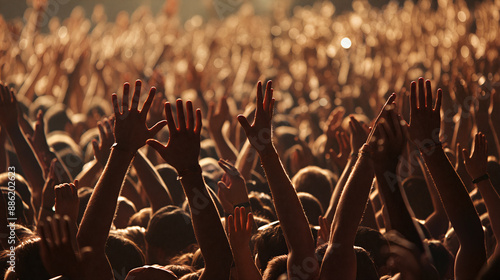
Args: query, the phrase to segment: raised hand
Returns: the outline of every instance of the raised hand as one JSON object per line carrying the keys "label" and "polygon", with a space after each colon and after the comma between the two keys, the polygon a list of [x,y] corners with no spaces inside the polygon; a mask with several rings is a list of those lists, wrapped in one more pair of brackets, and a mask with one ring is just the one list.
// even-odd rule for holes
{"label": "raised hand", "polygon": [[82,256],[77,248],[76,235],[73,226],[74,221],[70,220],[68,216],[55,215],[53,218],[49,217],[38,225],[38,232],[40,236],[40,255],[45,268],[51,277],[62,275],[72,279],[84,279],[85,271],[82,259]]}
{"label": "raised hand", "polygon": [[340,129],[343,118],[345,113],[345,109],[342,107],[336,107],[330,114],[326,122],[326,125],[324,129],[324,134],[326,134],[329,139],[333,139],[336,135],[336,132]]}
{"label": "raised hand", "polygon": [[99,143],[95,138],[92,142],[93,149],[94,151],[94,155],[98,163],[105,167],[108,158],[110,153],[110,149],[115,142],[114,133],[113,135],[114,118],[106,118],[99,122],[98,121],[99,139]]}
{"label": "raised hand", "polygon": [[218,182],[219,189],[218,190],[218,196],[220,199],[225,212],[228,213],[232,213],[234,206],[249,202],[247,190],[245,181],[242,177],[239,172],[232,164],[225,160],[221,159],[218,163],[225,173],[222,177],[221,181]]}
{"label": "raised hand", "polygon": [[[382,117],[377,125],[375,134],[377,139],[372,139],[371,145],[373,152],[374,161],[386,163],[393,162],[397,164],[400,155],[405,147],[406,141],[404,127],[401,123],[401,119],[395,111],[395,106],[394,103],[385,108]],[[381,165],[376,165],[375,170],[376,168]]]}
{"label": "raised hand", "polygon": [[18,105],[16,97],[13,91],[9,89],[9,87],[1,83],[0,84],[0,124],[8,130],[9,128],[14,126],[18,126]]}
{"label": "raised hand", "polygon": [[410,122],[408,129],[411,140],[416,144],[419,149],[432,147],[439,143],[440,121],[441,121],[440,112],[442,96],[442,90],[438,89],[434,108],[432,108],[433,99],[432,96],[431,84],[429,80],[426,81],[424,87],[424,79],[419,77],[418,84],[418,107],[417,104],[417,86],[416,82],[411,82],[410,95],[411,110],[410,115]]}
{"label": "raised hand", "polygon": [[234,210],[234,215],[230,215],[227,220],[228,226],[228,234],[234,258],[237,274],[239,280],[261,280],[262,277],[253,260],[249,244],[252,236],[254,221],[252,213],[247,213],[244,207],[236,207]]}
{"label": "raised hand", "polygon": [[337,152],[332,148],[327,149],[327,154],[335,163],[341,170],[346,166],[351,150],[351,148],[349,144],[349,139],[345,132],[341,131],[337,131],[335,134],[335,137],[337,141],[339,147],[339,151]]}
{"label": "raised hand", "polygon": [[349,126],[351,134],[350,133],[350,138],[351,154],[355,154],[359,152],[359,151],[366,141],[369,133],[369,129],[367,125],[358,121],[352,116],[350,116],[350,119]]}
{"label": "raised hand", "polygon": [[216,149],[219,157],[226,159],[232,162],[236,161],[238,152],[230,142],[225,137],[222,132],[222,128],[226,120],[230,119],[229,108],[227,102],[227,96],[222,97],[216,111],[215,109],[215,105],[212,101],[209,105],[209,109],[207,117],[208,121],[208,129],[211,137],[214,141],[216,145]]}
{"label": "raised hand", "polygon": [[171,105],[168,101],[165,105],[165,110],[167,122],[170,134],[169,140],[166,146],[155,140],[151,139],[147,141],[148,145],[157,150],[164,160],[175,168],[179,172],[198,167],[198,159],[200,151],[200,135],[202,124],[201,109],[196,109],[196,123],[193,110],[193,105],[191,101],[186,102],[187,121],[184,112],[182,100],[178,99],[176,103],[178,126],[176,127],[171,108]]}
{"label": "raised hand", "polygon": [[45,183],[42,190],[41,205],[38,214],[38,222],[45,220],[45,217],[49,216],[53,214],[53,210],[52,209],[54,205],[55,201],[55,197],[54,188],[57,183],[56,169],[57,159],[53,159],[50,165],[49,172],[46,178]]}
{"label": "raised hand", "polygon": [[120,112],[117,95],[113,93],[112,97],[115,119],[114,133],[116,141],[116,148],[127,151],[131,153],[135,153],[140,148],[145,145],[146,141],[147,140],[154,137],[167,123],[166,121],[161,121],[155,124],[152,128],[148,128],[146,124],[146,119],[156,91],[154,87],[150,88],[149,94],[140,112],[138,108],[140,98],[142,81],[137,80],[135,84],[135,88],[131,103],[129,107],[129,95],[130,87],[129,83],[125,83],[123,89],[123,97]]}
{"label": "raised hand", "polygon": [[164,104],[166,100],[164,94],[160,91],[159,93],[158,90],[153,100],[149,114],[147,120],[147,124],[149,125],[153,125],[163,119]]}
{"label": "raised hand", "polygon": [[486,136],[480,132],[475,135],[473,150],[472,151],[472,155],[465,149],[462,150],[463,157],[466,169],[472,179],[475,179],[486,174],[487,172],[487,159],[488,157]]}
{"label": "raised hand", "polygon": [[215,103],[211,102],[209,105],[209,109],[207,117],[209,129],[215,131],[219,131],[221,130],[224,123],[230,118],[229,109],[227,102],[227,97],[223,96],[220,101],[217,107],[217,109],[215,109]]}
{"label": "raised hand", "polygon": [[244,246],[249,246],[249,243],[252,236],[252,228],[254,224],[253,215],[249,211],[248,215],[244,207],[236,207],[234,210],[234,215],[230,215],[228,218],[228,232],[232,249],[233,248],[240,248]]}
{"label": "raised hand", "polygon": [[77,191],[78,189],[78,182],[76,179],[73,183],[67,183],[59,185],[54,188],[55,198],[55,212],[61,216],[67,215],[73,221],[77,221],[79,208],[79,199]]}
{"label": "raised hand", "polygon": [[50,148],[47,142],[45,132],[45,128],[43,116],[43,111],[40,109],[37,115],[37,119],[33,135],[27,137],[27,139],[35,151],[39,160],[40,160],[45,172],[43,173],[47,174],[49,169],[52,158]]}
{"label": "raised hand", "polygon": [[250,142],[259,154],[262,155],[270,151],[274,150],[274,146],[272,142],[271,122],[272,118],[275,99],[273,97],[272,81],[268,81],[265,92],[265,97],[262,93],[262,83],[259,81],[257,85],[257,100],[255,116],[253,123],[250,125],[246,117],[242,115],[237,116],[239,122],[243,128]]}

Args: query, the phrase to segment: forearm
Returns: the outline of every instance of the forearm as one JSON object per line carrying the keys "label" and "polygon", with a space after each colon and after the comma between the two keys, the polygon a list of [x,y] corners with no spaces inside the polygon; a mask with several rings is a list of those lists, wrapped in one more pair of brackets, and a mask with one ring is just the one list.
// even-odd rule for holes
{"label": "forearm", "polygon": [[262,276],[257,268],[253,259],[251,251],[249,246],[243,246],[243,248],[233,248],[233,254],[237,273],[238,277],[238,280],[261,280]]}
{"label": "forearm", "polygon": [[104,248],[109,232],[115,213],[117,201],[126,173],[133,158],[133,154],[129,152],[113,148],[108,161],[100,178],[92,194],[82,220],[77,236],[78,243],[80,247],[90,246],[94,249],[104,250]]}
{"label": "forearm", "polygon": [[231,145],[229,141],[225,138],[222,132],[222,131],[211,129],[210,131],[210,135],[211,139],[215,142],[215,146],[218,154],[220,158],[227,160],[231,162],[235,162],[237,158],[237,152],[234,146]]}
{"label": "forearm", "polygon": [[333,220],[340,198],[341,195],[346,183],[353,168],[356,162],[357,158],[358,157],[350,157],[347,164],[342,173],[341,176],[338,181],[331,198],[329,206],[325,213],[325,216],[328,222],[331,224]]}
{"label": "forearm", "polygon": [[345,189],[342,193],[334,218],[332,226],[327,250],[321,268],[320,279],[331,279],[337,277],[340,279],[354,280],[356,277],[356,258],[353,246],[358,226],[364,211],[369,194],[371,185],[373,178],[373,164],[371,159],[365,156],[359,157],[347,182]]}
{"label": "forearm", "polygon": [[366,205],[373,179],[373,161],[367,156],[361,156],[358,159],[348,179],[344,190],[341,195],[339,203],[333,221],[329,244],[336,244],[339,246],[351,248],[354,244],[354,239]]}
{"label": "forearm", "polygon": [[397,164],[386,169],[380,168],[376,168],[376,177],[378,184],[377,183],[378,190],[389,217],[389,222],[385,222],[386,231],[392,230],[396,230],[419,249],[421,253],[425,252],[423,243],[422,242],[422,234],[416,226],[412,216],[408,210],[408,206],[401,190],[401,187],[396,177],[396,172]]}
{"label": "forearm", "polygon": [[494,188],[489,179],[488,180],[484,180],[476,184],[476,185],[482,196],[486,205],[488,213],[490,219],[490,223],[495,237],[498,243],[500,239],[500,196]]}
{"label": "forearm", "polygon": [[133,165],[136,171],[137,171],[137,175],[148,198],[150,202],[152,210],[152,213],[154,213],[163,207],[173,204],[172,199],[168,190],[166,186],[157,171],[141,152],[137,152],[137,154],[133,161]]}
{"label": "forearm", "polygon": [[441,147],[435,146],[433,151],[428,153],[424,152],[423,157],[426,164],[436,186],[448,217],[453,227],[462,246],[472,245],[483,246],[484,235],[478,215],[462,182],[449,161]]}
{"label": "forearm", "polygon": [[23,134],[17,125],[14,125],[8,128],[8,134],[10,138],[20,162],[21,167],[25,173],[26,179],[31,187],[33,198],[33,202],[35,209],[39,209],[40,203],[42,190],[45,182],[42,169],[31,147],[28,143]]}
{"label": "forearm", "polygon": [[432,236],[436,239],[441,239],[446,233],[448,229],[449,225],[448,218],[444,209],[437,190],[429,172],[422,159],[419,162],[426,184],[427,189],[430,195],[434,211],[426,218],[425,223],[426,228],[427,228]]}
{"label": "forearm", "polygon": [[79,188],[83,187],[87,187],[94,188],[94,181],[102,169],[102,166],[96,161],[98,160],[93,160],[88,168],[85,169],[80,172],[75,179],[79,181]]}
{"label": "forearm", "polygon": [[236,161],[235,166],[240,172],[240,173],[243,178],[243,179],[248,180],[251,178],[251,173],[257,161],[257,154],[254,148],[253,148],[248,140],[247,139],[237,157]]}
{"label": "forearm", "polygon": [[277,153],[274,148],[260,154],[261,161],[271,190],[276,211],[286,240],[290,251],[297,251],[303,256],[314,254],[314,243],[307,219],[304,212],[295,190],[292,185],[284,169]]}
{"label": "forearm", "polygon": [[226,235],[219,218],[219,214],[209,193],[201,174],[201,168],[199,164],[193,172],[186,176],[182,176],[181,182],[185,193],[188,199],[195,235],[206,264],[206,270],[217,271],[217,275],[223,279],[229,276],[229,271],[232,261],[232,253]]}

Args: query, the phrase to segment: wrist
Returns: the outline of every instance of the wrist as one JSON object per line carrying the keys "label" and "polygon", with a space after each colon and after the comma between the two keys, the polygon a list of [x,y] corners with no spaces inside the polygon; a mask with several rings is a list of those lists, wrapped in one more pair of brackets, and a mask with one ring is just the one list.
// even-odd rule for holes
{"label": "wrist", "polygon": [[435,151],[439,151],[439,150],[443,151],[442,144],[440,141],[435,141],[431,142],[423,143],[419,145],[416,146],[422,155],[430,155],[434,153]]}
{"label": "wrist", "polygon": [[265,146],[261,149],[259,149],[256,147],[253,148],[258,151],[259,156],[261,159],[269,158],[274,156],[277,155],[277,152],[273,144],[272,143],[269,145]]}
{"label": "wrist", "polygon": [[200,175],[201,177],[202,171],[201,167],[198,163],[190,166],[185,167],[177,169],[176,170],[178,175],[177,180],[181,180],[194,175]]}
{"label": "wrist", "polygon": [[112,150],[117,151],[118,151],[129,154],[130,155],[135,156],[137,149],[131,149],[127,147],[122,144],[115,142],[111,147]]}

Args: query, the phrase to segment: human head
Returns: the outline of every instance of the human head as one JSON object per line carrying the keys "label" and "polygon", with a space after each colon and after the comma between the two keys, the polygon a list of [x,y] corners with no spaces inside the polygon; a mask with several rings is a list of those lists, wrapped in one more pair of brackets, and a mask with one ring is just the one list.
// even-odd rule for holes
{"label": "human head", "polygon": [[181,209],[175,206],[166,206],[154,213],[149,222],[146,232],[147,255],[149,263],[157,263],[165,266],[171,258],[181,253],[191,245],[197,243],[191,221],[189,215]]}

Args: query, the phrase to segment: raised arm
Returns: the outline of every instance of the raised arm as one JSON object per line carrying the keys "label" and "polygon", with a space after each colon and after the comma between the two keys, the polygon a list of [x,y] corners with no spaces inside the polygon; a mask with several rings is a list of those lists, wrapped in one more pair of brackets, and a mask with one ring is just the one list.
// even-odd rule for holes
{"label": "raised arm", "polygon": [[237,157],[237,153],[236,149],[225,137],[222,131],[223,124],[229,119],[229,110],[227,102],[227,98],[225,96],[221,98],[216,111],[214,102],[209,104],[209,109],[207,117],[208,121],[208,129],[211,137],[214,141],[216,145],[216,149],[218,154],[220,158],[227,160],[233,163],[235,162]]}
{"label": "raised arm", "polygon": [[[500,240],[500,196],[493,186],[489,178],[487,171],[487,160],[488,156],[487,149],[487,143],[486,136],[480,132],[475,135],[474,147],[471,156],[467,150],[463,149],[463,156],[467,171],[473,180],[474,184],[476,185],[482,196],[486,205],[492,229],[496,240]],[[495,250],[495,255],[500,254],[500,247],[497,242]]]}
{"label": "raised arm", "polygon": [[386,231],[395,230],[402,234],[406,239],[414,244],[422,254],[427,252],[423,243],[423,235],[419,227],[413,219],[407,200],[399,182],[397,167],[406,143],[404,128],[401,122],[402,120],[391,106],[386,108],[387,113],[386,118],[381,120],[379,125],[384,133],[384,140],[388,142],[382,148],[374,152],[374,161],[378,163],[374,167],[377,182],[377,186],[382,202],[387,213],[388,219],[384,221]]}
{"label": "raised arm", "polygon": [[[283,167],[272,141],[271,122],[274,105],[273,91],[271,87],[272,83],[268,81],[264,98],[260,81],[257,86],[257,107],[254,120],[251,126],[245,116],[239,115],[238,120],[242,126],[251,144],[258,152],[273,196],[273,200],[275,207],[283,232],[289,252],[288,259],[288,278],[301,277],[300,279],[316,279],[318,274],[318,264],[317,259],[314,253],[315,246],[308,222],[294,188]],[[304,267],[305,263],[309,265],[306,272]]]}
{"label": "raised arm", "polygon": [[115,119],[114,133],[116,141],[111,150],[110,155],[103,172],[93,192],[81,222],[77,237],[78,243],[81,249],[88,246],[92,248],[93,252],[99,255],[102,260],[106,258],[104,253],[105,245],[114,216],[116,208],[117,201],[125,175],[137,150],[145,144],[147,139],[152,138],[162,127],[166,125],[164,121],[158,123],[150,129],[145,125],[146,117],[154,95],[155,89],[151,88],[149,95],[140,112],[138,106],[141,88],[141,82],[136,80],[135,89],[131,104],[129,107],[129,83],[124,84],[124,94],[122,102],[122,110],[120,111],[116,94],[112,96]]}
{"label": "raised arm", "polygon": [[45,182],[43,172],[34,152],[21,131],[18,121],[18,104],[14,92],[7,87],[0,83],[0,93],[1,97],[0,106],[0,121],[2,128],[6,130],[8,135],[10,138],[20,162],[21,167],[30,186],[32,193],[32,198],[35,209],[39,209],[41,202],[41,194]]}
{"label": "raised arm", "polygon": [[349,124],[351,134],[350,135],[350,144],[351,154],[349,157],[347,164],[342,173],[338,181],[331,198],[329,206],[325,213],[325,218],[327,219],[328,225],[331,225],[336,210],[343,190],[351,172],[356,162],[358,155],[359,150],[363,145],[366,141],[368,135],[368,131],[367,127],[363,127],[355,118],[351,116]]}
{"label": "raised arm", "polygon": [[194,117],[193,105],[191,101],[186,102],[187,119],[184,113],[182,100],[178,99],[177,104],[177,128],[173,117],[170,103],[165,103],[165,110],[170,136],[166,146],[155,140],[148,140],[148,144],[158,151],[164,160],[176,169],[185,193],[189,203],[194,232],[205,262],[205,270],[199,279],[229,279],[231,265],[233,261],[230,246],[220,220],[219,215],[205,184],[198,160],[200,149],[200,135],[202,124],[201,110],[196,110],[196,122]]}
{"label": "raised arm", "polygon": [[463,184],[444,152],[439,141],[440,123],[440,112],[442,91],[438,89],[436,103],[433,110],[432,105],[432,94],[430,81],[425,82],[420,77],[418,95],[419,104],[417,108],[417,83],[411,82],[411,105],[410,124],[408,128],[411,140],[415,143],[421,152],[426,165],[432,177],[440,196],[449,219],[454,228],[460,243],[460,247],[455,260],[455,276],[459,279],[475,279],[486,260],[484,241],[484,235],[478,215]]}
{"label": "raised arm", "polygon": [[261,280],[262,278],[260,272],[256,266],[252,256],[252,252],[249,243],[252,236],[254,221],[252,213],[248,212],[242,207],[236,207],[234,210],[234,215],[229,215],[227,223],[228,233],[234,258],[238,279],[239,280]]}
{"label": "raised arm", "polygon": [[45,177],[47,176],[53,160],[57,159],[56,160],[54,168],[54,173],[57,179],[57,183],[67,183],[72,181],[71,175],[69,173],[67,169],[61,162],[58,158],[56,154],[51,150],[47,142],[45,132],[45,127],[42,110],[37,113],[37,119],[34,130],[32,135],[26,135],[26,130],[25,133],[26,137],[33,149],[39,161],[44,172]]}
{"label": "raised arm", "polygon": [[320,279],[332,279],[337,277],[340,279],[352,280],[356,279],[356,258],[353,246],[358,226],[360,222],[367,203],[371,185],[373,180],[373,163],[370,155],[370,146],[364,145],[360,152],[359,156],[343,191],[332,223],[327,250],[321,266]]}
{"label": "raised arm", "polygon": [[137,175],[146,194],[150,203],[153,213],[165,206],[172,205],[173,203],[171,196],[167,187],[163,180],[158,173],[150,161],[146,157],[144,154],[139,151],[136,156],[133,162],[133,166],[137,173]]}

